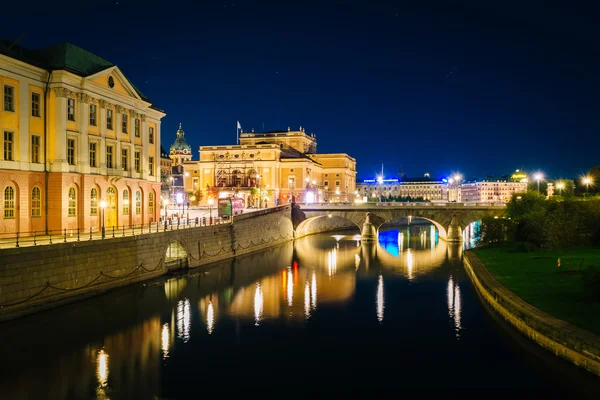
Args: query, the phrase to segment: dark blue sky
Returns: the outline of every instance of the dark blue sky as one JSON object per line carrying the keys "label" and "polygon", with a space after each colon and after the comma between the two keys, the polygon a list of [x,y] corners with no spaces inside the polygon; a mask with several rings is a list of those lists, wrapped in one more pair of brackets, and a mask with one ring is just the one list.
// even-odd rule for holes
{"label": "dark blue sky", "polygon": [[461,171],[466,177],[508,173],[517,168],[544,171],[550,177],[576,177],[599,163],[600,134],[600,28],[593,25],[594,10],[559,2],[543,2],[428,1],[200,1],[195,3],[175,1],[71,1],[39,2],[35,0],[11,6],[20,16],[0,23],[0,38],[13,39],[24,33],[22,46],[36,48],[69,41],[116,64],[167,115],[162,124],[162,144],[168,148],[181,121],[196,158],[199,145],[235,144],[237,119],[245,130],[270,130],[302,127],[317,134],[319,152],[347,152],[358,160],[359,177],[371,177],[385,165],[386,176],[395,175],[401,164],[408,176],[419,176],[426,172],[437,177]]}

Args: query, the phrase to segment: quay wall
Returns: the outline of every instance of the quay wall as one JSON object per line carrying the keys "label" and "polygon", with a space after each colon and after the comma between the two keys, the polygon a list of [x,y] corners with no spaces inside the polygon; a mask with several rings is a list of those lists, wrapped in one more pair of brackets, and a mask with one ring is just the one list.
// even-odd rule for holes
{"label": "quay wall", "polygon": [[[34,246],[0,249],[0,321],[15,318],[128,284],[154,278],[167,273],[172,269],[182,267],[196,268],[210,263],[245,254],[293,240],[294,236],[290,206],[285,205],[233,217],[233,223],[148,233],[132,236]],[[167,250],[174,241],[179,242],[185,251],[180,260],[166,261]]]}
{"label": "quay wall", "polygon": [[558,356],[595,374],[600,376],[600,336],[556,318],[536,308],[523,300],[497,281],[480,260],[472,251],[466,251],[464,258],[464,267],[475,287],[485,301],[505,320],[530,339]]}

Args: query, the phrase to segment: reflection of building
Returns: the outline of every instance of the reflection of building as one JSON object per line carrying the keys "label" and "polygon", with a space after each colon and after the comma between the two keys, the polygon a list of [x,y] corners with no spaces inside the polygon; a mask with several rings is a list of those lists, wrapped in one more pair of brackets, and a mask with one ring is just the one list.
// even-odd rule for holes
{"label": "reflection of building", "polygon": [[188,174],[185,179],[185,190],[191,190],[195,187],[207,192],[203,197],[205,202],[210,195],[228,196],[235,194],[245,199],[248,205],[261,206],[275,204],[276,200],[281,203],[290,201],[292,196],[300,202],[344,201],[351,200],[355,189],[356,160],[346,154],[316,154],[316,134],[306,134],[303,128],[292,132],[288,127],[288,131],[257,133],[240,133],[240,145],[210,146],[200,146],[200,162],[184,163],[185,170]]}
{"label": "reflection of building", "polygon": [[27,232],[63,229],[99,229],[102,224],[101,204],[107,203],[105,224],[109,226],[139,224],[157,220],[158,212],[156,202],[160,187],[158,168],[161,118],[166,114],[156,108],[123,74],[117,66],[72,44],[66,43],[39,50],[29,50],[12,43],[0,42],[0,123],[2,146],[0,154],[0,232]]}

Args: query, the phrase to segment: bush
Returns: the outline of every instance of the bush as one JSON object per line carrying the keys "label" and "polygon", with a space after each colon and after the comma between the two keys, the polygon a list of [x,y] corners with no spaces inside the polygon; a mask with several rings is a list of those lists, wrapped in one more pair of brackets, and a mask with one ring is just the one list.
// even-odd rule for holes
{"label": "bush", "polygon": [[582,278],[585,292],[587,296],[591,299],[595,301],[600,301],[600,268],[595,266],[590,266],[583,271]]}
{"label": "bush", "polygon": [[514,248],[514,252],[534,252],[538,250],[537,246],[535,244],[528,242],[517,242]]}

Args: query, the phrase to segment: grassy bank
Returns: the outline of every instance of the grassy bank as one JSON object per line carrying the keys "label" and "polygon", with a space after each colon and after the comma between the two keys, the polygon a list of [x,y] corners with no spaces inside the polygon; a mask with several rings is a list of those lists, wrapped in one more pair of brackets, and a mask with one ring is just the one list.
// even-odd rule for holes
{"label": "grassy bank", "polygon": [[[475,254],[482,260],[489,272],[493,274],[497,280],[524,300],[536,307],[558,318],[569,322],[579,327],[600,335],[600,301],[591,301],[584,293],[582,274],[576,274],[560,273],[564,271],[578,270],[583,259],[582,270],[591,265],[600,266],[600,249],[596,247],[584,247],[563,251],[541,252],[512,252],[507,246],[475,249]],[[561,267],[556,267],[559,257],[561,261]]]}

